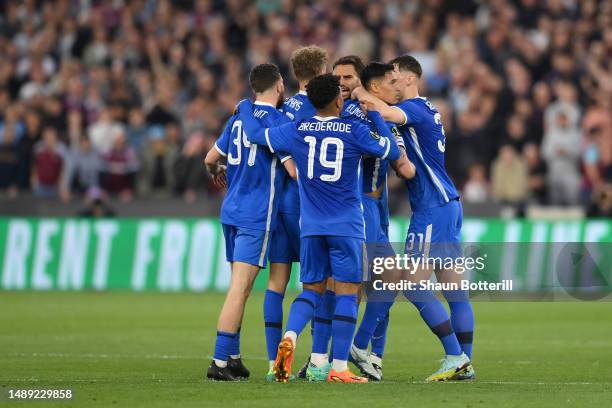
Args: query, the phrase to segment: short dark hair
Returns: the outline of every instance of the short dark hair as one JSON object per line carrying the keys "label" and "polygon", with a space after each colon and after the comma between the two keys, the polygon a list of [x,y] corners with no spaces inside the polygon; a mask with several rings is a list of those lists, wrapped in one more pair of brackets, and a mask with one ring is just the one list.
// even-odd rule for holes
{"label": "short dark hair", "polygon": [[262,93],[273,87],[281,77],[279,69],[275,64],[269,63],[263,63],[252,68],[249,77],[251,87],[255,93]]}
{"label": "short dark hair", "polygon": [[355,55],[347,55],[349,56],[344,56],[335,61],[333,65],[332,69],[339,65],[351,65],[356,70],[357,76],[361,76],[361,74],[364,68],[364,64],[360,57]]}
{"label": "short dark hair", "polygon": [[369,89],[369,86],[372,80],[384,77],[387,72],[391,72],[395,70],[394,65],[380,62],[372,62],[365,66],[360,77],[361,82],[363,86],[367,89]]}
{"label": "short dark hair", "polygon": [[290,60],[293,70],[295,76],[298,81],[306,81],[311,79],[320,74],[321,70],[325,69],[328,62],[328,55],[326,50],[320,47],[313,45],[302,47],[294,50]]}
{"label": "short dark hair", "polygon": [[403,55],[393,59],[388,63],[393,64],[397,64],[400,70],[413,72],[415,74],[420,78],[422,75],[422,68],[419,62],[413,56],[409,55]]}
{"label": "short dark hair", "polygon": [[316,109],[322,109],[326,107],[338,97],[340,93],[340,84],[339,77],[329,73],[320,75],[310,80],[306,86],[307,96],[310,101]]}

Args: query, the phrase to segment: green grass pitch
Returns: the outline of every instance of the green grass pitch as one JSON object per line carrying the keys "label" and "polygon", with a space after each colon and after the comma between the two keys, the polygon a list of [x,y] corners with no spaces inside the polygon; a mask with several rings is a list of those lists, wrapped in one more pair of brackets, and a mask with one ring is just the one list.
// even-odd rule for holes
{"label": "green grass pitch", "polygon": [[[359,384],[266,383],[263,378],[267,368],[262,316],[262,294],[254,294],[248,304],[242,331],[242,352],[253,379],[240,383],[213,383],[203,379],[213,348],[216,319],[223,300],[223,294],[41,293],[1,292],[0,300],[0,405],[13,406],[179,407],[214,406],[296,407],[395,406],[428,407],[513,407],[610,406],[612,399],[612,302],[478,302],[474,304],[477,325],[474,362],[478,377],[476,382],[424,384],[422,380],[437,368],[442,348],[425,326],[412,306],[403,302],[393,306],[385,363],[385,381],[381,383]],[[73,389],[74,400],[61,402],[7,403],[7,390],[24,388]],[[310,349],[308,328],[298,343],[296,365],[301,365]],[[294,295],[288,295],[287,308]]]}

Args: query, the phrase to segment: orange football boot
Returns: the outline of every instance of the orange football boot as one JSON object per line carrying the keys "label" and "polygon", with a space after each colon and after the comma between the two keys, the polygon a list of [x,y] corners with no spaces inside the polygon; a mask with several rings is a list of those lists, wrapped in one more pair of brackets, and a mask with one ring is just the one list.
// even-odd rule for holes
{"label": "orange football boot", "polygon": [[368,382],[368,378],[361,377],[354,374],[348,369],[340,372],[333,369],[330,369],[327,379],[327,382],[331,382],[354,383],[364,383]]}
{"label": "orange football boot", "polygon": [[291,366],[294,356],[294,351],[295,347],[291,338],[287,337],[280,342],[278,347],[277,354],[275,362],[273,369],[274,374],[277,382],[288,382],[291,374]]}

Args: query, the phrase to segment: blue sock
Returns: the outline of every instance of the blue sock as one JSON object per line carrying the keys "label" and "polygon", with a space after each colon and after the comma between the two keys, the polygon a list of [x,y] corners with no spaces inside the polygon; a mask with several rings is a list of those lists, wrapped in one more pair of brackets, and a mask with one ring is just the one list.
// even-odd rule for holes
{"label": "blue sock", "polygon": [[321,300],[322,295],[308,289],[304,289],[302,293],[293,301],[287,322],[286,331],[293,331],[299,335],[309,321],[313,318],[314,312]]}
{"label": "blue sock", "polygon": [[454,332],[447,312],[443,305],[431,291],[425,290],[408,290],[404,292],[406,297],[418,310],[422,318],[426,323],[430,329],[440,340],[447,355],[459,355],[462,351],[461,347]]}
{"label": "blue sock", "polygon": [[357,348],[366,350],[380,321],[388,314],[389,310],[393,304],[392,302],[368,301],[364,313],[363,317],[354,339],[353,342]]}
{"label": "blue sock", "polygon": [[283,310],[283,302],[284,294],[279,293],[268,289],[265,293],[263,309],[264,309],[265,332],[268,360],[275,360],[276,358],[277,348],[282,336]]}
{"label": "blue sock", "polygon": [[388,312],[383,320],[379,322],[372,336],[371,343],[371,352],[382,358],[384,354],[385,344],[386,346],[386,340],[389,323],[389,314]]}
{"label": "blue sock", "polygon": [[215,345],[215,349],[213,357],[215,359],[223,361],[227,361],[229,356],[232,352],[234,346],[235,338],[238,333],[232,333],[217,331],[217,336]]}
{"label": "blue sock", "polygon": [[229,355],[231,356],[235,356],[240,355],[240,336],[241,328],[239,327],[237,332],[234,336],[231,347]]}
{"label": "blue sock", "polygon": [[332,348],[333,358],[338,360],[347,361],[356,325],[358,313],[357,296],[355,293],[350,295],[336,295],[336,305],[333,318],[332,327]]}
{"label": "blue sock", "polygon": [[464,353],[471,359],[472,357],[472,349],[474,326],[474,317],[472,307],[469,301],[469,297],[467,291],[443,291],[443,294],[447,300],[451,311],[451,321],[453,329]]}
{"label": "blue sock", "polygon": [[327,289],[320,303],[314,312],[313,327],[312,353],[327,354],[329,349],[329,343],[331,336],[332,329],[331,325],[335,307],[335,293]]}

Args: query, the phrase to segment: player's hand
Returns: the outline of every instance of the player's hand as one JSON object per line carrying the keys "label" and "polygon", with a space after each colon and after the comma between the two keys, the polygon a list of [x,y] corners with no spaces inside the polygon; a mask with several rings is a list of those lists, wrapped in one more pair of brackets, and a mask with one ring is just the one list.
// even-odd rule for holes
{"label": "player's hand", "polygon": [[364,101],[360,101],[360,108],[362,111],[362,112],[367,114],[370,111],[376,111],[376,106],[370,101],[366,99],[362,100]]}
{"label": "player's hand", "polygon": [[360,100],[367,92],[363,86],[358,86],[352,91],[351,95],[351,99]]}
{"label": "player's hand", "polygon": [[224,165],[219,165],[216,174],[213,175],[213,181],[214,185],[220,188],[226,188],[227,186],[226,171],[226,166]]}
{"label": "player's hand", "polygon": [[234,115],[240,114],[239,113],[241,108],[244,109],[248,109],[246,108],[252,106],[252,102],[248,99],[242,99],[235,107],[233,112],[231,113]]}

